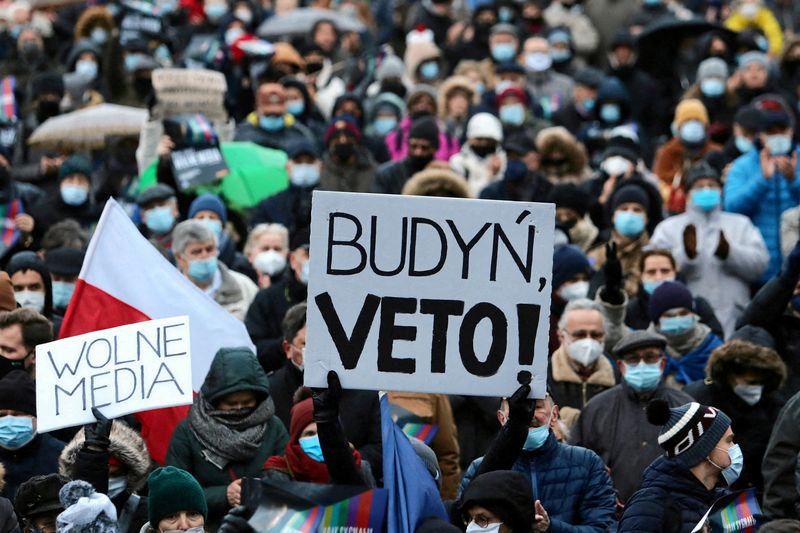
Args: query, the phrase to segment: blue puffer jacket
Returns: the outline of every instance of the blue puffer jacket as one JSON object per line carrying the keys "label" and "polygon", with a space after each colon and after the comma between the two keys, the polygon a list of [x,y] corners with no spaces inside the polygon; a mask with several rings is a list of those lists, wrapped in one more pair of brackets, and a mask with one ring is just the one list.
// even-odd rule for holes
{"label": "blue puffer jacket", "polygon": [[[551,432],[546,442],[540,449],[533,452],[522,452],[514,464],[512,469],[530,476],[534,501],[538,499],[549,515],[551,522],[550,533],[573,532],[577,533],[604,532],[615,522],[615,509],[616,499],[611,479],[600,457],[594,452],[585,448],[559,443]],[[459,489],[459,498],[475,474],[483,458],[478,458],[469,466]]]}
{"label": "blue puffer jacket", "polygon": [[743,214],[749,217],[761,233],[770,255],[770,264],[760,280],[765,283],[779,272],[782,259],[780,248],[780,218],[783,211],[800,204],[800,166],[799,164],[792,182],[778,172],[770,179],[764,179],[761,170],[759,150],[752,150],[738,158],[733,162],[724,187],[724,207],[726,211]]}
{"label": "blue puffer jacket", "polygon": [[628,501],[618,528],[618,533],[690,533],[705,514],[715,500],[725,494],[724,490],[708,490],[687,468],[663,456],[658,458],[645,470],[640,488]]}

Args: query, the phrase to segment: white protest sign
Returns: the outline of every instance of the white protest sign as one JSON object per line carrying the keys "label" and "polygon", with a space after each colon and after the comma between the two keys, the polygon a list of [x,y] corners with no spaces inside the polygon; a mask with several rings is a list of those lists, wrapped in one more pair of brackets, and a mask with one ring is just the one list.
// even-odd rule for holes
{"label": "white protest sign", "polygon": [[549,204],[315,191],[313,197],[304,384],[313,387],[325,387],[328,370],[336,370],[344,388],[496,396],[509,395],[516,389],[520,372],[532,374],[532,396],[543,398],[546,387],[554,222],[554,204]]}
{"label": "white protest sign", "polygon": [[189,316],[169,318],[142,322],[71,337],[36,346],[36,391],[38,432],[44,432],[96,421],[90,409],[96,406],[106,417],[111,418],[146,410],[192,403],[192,381],[190,347]]}

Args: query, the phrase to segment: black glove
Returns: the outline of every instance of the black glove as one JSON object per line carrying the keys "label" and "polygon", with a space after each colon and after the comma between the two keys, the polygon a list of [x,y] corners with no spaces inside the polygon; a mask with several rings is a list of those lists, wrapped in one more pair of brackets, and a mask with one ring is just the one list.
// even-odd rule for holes
{"label": "black glove", "polygon": [[530,425],[535,409],[535,401],[528,398],[531,388],[529,384],[524,384],[519,387],[512,396],[508,398],[509,410],[509,423],[524,425],[526,429]]}
{"label": "black glove", "polygon": [[338,420],[339,412],[339,404],[342,394],[342,388],[338,376],[335,371],[330,370],[327,375],[328,389],[312,389],[313,404],[314,412],[314,420],[318,423],[324,423]]}
{"label": "black glove", "polygon": [[230,510],[223,519],[218,529],[218,533],[255,533],[254,529],[248,522],[250,514],[245,506],[239,505]]}
{"label": "black glove", "polygon": [[105,417],[97,408],[93,407],[92,412],[98,422],[90,424],[84,425],[85,439],[84,447],[98,451],[107,451],[110,445],[110,441],[109,437],[112,425],[112,421]]}
{"label": "black glove", "polygon": [[621,305],[624,301],[624,295],[622,291],[622,282],[623,278],[622,267],[617,254],[617,247],[616,242],[610,241],[606,244],[606,260],[602,268],[605,279],[605,286],[600,295],[602,300],[612,305]]}

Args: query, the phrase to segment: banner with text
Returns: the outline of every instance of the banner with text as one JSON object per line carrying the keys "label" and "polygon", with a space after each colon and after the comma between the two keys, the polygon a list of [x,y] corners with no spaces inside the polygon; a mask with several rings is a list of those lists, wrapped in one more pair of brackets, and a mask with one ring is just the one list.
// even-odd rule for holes
{"label": "banner with text", "polygon": [[499,396],[512,394],[518,381],[532,376],[533,397],[542,397],[545,393],[553,248],[554,204],[549,204],[315,191],[313,196],[308,303],[308,327],[304,374],[306,386],[325,387],[327,371],[336,370],[344,388]]}
{"label": "banner with text", "polygon": [[37,346],[36,353],[37,431],[42,432],[94,422],[91,408],[96,407],[109,419],[140,411],[192,403],[192,380],[188,315],[142,322],[71,337]]}

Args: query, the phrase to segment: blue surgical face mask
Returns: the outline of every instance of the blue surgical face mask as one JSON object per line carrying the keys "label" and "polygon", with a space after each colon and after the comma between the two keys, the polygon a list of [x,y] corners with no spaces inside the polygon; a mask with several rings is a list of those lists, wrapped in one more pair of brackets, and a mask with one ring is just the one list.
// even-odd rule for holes
{"label": "blue surgical face mask", "polygon": [[666,317],[662,317],[659,322],[659,328],[662,333],[668,336],[684,334],[692,329],[695,323],[695,315],[690,314],[684,316]]}
{"label": "blue surgical face mask", "polygon": [[305,101],[301,99],[299,100],[293,100],[287,102],[287,111],[291,114],[296,117],[302,115],[305,110]]}
{"label": "blue surgical face mask", "polygon": [[175,217],[173,213],[172,206],[168,205],[164,206],[156,207],[146,211],[146,225],[150,231],[156,234],[165,234],[171,230],[175,222]]}
{"label": "blue surgical face mask", "polygon": [[78,206],[83,204],[87,201],[88,195],[88,190],[86,187],[75,185],[63,184],[60,189],[60,194],[65,204],[73,206]]}
{"label": "blue surgical face mask", "polygon": [[201,283],[206,283],[211,281],[218,269],[218,262],[216,257],[209,257],[208,259],[189,260],[188,273],[191,278]]}
{"label": "blue surgical face mask", "polygon": [[52,284],[52,299],[54,308],[62,309],[66,308],[70,301],[75,288],[75,282],[53,281]]}
{"label": "blue surgical face mask", "polygon": [[564,63],[569,61],[572,57],[572,52],[568,49],[552,49],[549,53],[554,63]]}
{"label": "blue surgical face mask", "polygon": [[0,447],[11,450],[16,450],[21,448],[33,440],[35,434],[33,428],[33,421],[31,417],[21,416],[5,416],[0,418]]}
{"label": "blue surgical face mask", "polygon": [[373,128],[376,134],[382,136],[386,135],[390,132],[396,128],[398,122],[395,117],[379,117],[374,120],[373,124]]}
{"label": "blue surgical face mask", "polygon": [[782,134],[776,134],[774,135],[768,135],[765,142],[765,145],[771,155],[778,156],[786,155],[792,150],[792,140],[791,136]]}
{"label": "blue surgical face mask", "polygon": [[674,277],[670,279],[656,280],[643,280],[642,283],[644,289],[647,294],[652,294],[662,283],[670,281],[674,281]]}
{"label": "blue surgical face mask", "polygon": [[108,32],[103,28],[99,27],[95,27],[90,34],[90,39],[97,44],[102,45],[106,43],[108,39]]}
{"label": "blue surgical face mask", "polygon": [[265,115],[259,117],[259,126],[263,129],[269,131],[276,131],[281,130],[284,126],[284,117],[279,115]]}
{"label": "blue surgical face mask", "polygon": [[324,462],[324,458],[318,436],[314,436],[306,437],[299,439],[299,443],[303,451],[313,460],[319,462]]}
{"label": "blue surgical face mask", "polygon": [[514,126],[519,126],[523,124],[525,119],[525,109],[523,105],[519,103],[515,104],[503,105],[499,110],[499,117],[502,123]]}
{"label": "blue surgical face mask", "polygon": [[688,120],[679,127],[679,134],[680,140],[693,144],[698,144],[704,141],[706,134],[705,127],[702,122],[695,120]]}
{"label": "blue surgical face mask", "polygon": [[290,182],[297,187],[310,187],[319,183],[320,177],[319,167],[315,164],[300,164],[296,163],[292,165],[292,171],[289,177]]}
{"label": "blue surgical face mask", "polygon": [[662,372],[660,363],[655,363],[649,364],[644,362],[633,365],[625,363],[626,372],[624,378],[626,382],[634,391],[641,392],[653,390],[657,387],[661,379]]}
{"label": "blue surgical face mask", "polygon": [[516,55],[516,46],[512,43],[498,43],[491,47],[492,58],[496,61],[500,63],[512,61]]}
{"label": "blue surgical face mask", "polygon": [[742,154],[750,152],[754,148],[754,144],[752,140],[742,136],[735,136],[734,142],[737,150]]}
{"label": "blue surgical face mask", "polygon": [[700,85],[700,89],[703,95],[710,98],[714,98],[722,96],[725,92],[725,81],[718,78],[708,78],[701,81]]}
{"label": "blue surgical face mask", "polygon": [[614,227],[618,233],[626,237],[637,237],[644,231],[646,223],[645,222],[645,218],[643,214],[627,211],[617,211],[614,216]]}
{"label": "blue surgical face mask", "polygon": [[690,194],[690,199],[693,204],[706,212],[710,212],[720,205],[721,201],[721,190],[714,188],[704,188],[700,189],[693,189]]}
{"label": "blue surgical face mask", "polygon": [[743,463],[744,463],[742,451],[738,444],[734,444],[730,448],[726,450],[717,447],[715,448],[726,452],[729,456],[731,462],[729,466],[722,468],[717,465],[712,461],[708,459],[710,463],[721,470],[721,473],[725,481],[728,486],[732,485],[740,476],[743,468]]}
{"label": "blue surgical face mask", "polygon": [[425,80],[435,80],[439,75],[439,66],[437,62],[433,61],[430,61],[422,64],[419,70],[421,78]]}
{"label": "blue surgical face mask", "polygon": [[220,242],[222,236],[223,226],[221,221],[207,218],[205,218],[200,220],[204,224],[213,232],[218,242]]}
{"label": "blue surgical face mask", "polygon": [[546,441],[549,435],[549,425],[542,426],[528,429],[528,434],[524,445],[523,446],[523,450],[530,451],[536,450],[542,447]]}
{"label": "blue surgical face mask", "polygon": [[299,275],[299,280],[302,284],[307,285],[309,280],[310,268],[310,260],[306,260],[303,264],[301,268],[300,277]]}
{"label": "blue surgical face mask", "polygon": [[600,109],[600,116],[603,121],[609,123],[616,123],[620,121],[621,117],[621,110],[619,104],[603,104]]}
{"label": "blue surgical face mask", "polygon": [[118,495],[122,493],[127,487],[127,476],[118,476],[116,477],[110,477],[108,484],[108,490],[107,494],[109,498],[114,498]]}
{"label": "blue surgical face mask", "polygon": [[98,65],[96,61],[92,60],[79,60],[75,66],[75,73],[76,73],[92,80],[96,78],[98,73]]}
{"label": "blue surgical face mask", "polygon": [[588,111],[592,111],[594,109],[596,102],[596,100],[592,98],[588,98],[583,101],[583,106],[584,110]]}

